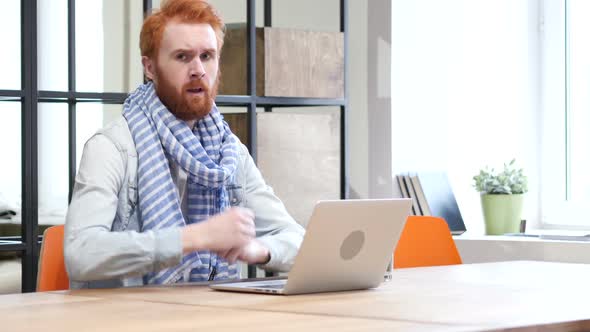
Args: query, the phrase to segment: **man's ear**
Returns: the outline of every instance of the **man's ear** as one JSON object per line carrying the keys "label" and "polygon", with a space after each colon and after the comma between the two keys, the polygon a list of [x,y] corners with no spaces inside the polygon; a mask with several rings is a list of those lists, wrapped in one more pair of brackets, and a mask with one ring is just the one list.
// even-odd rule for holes
{"label": "man's ear", "polygon": [[142,64],[144,69],[144,73],[147,79],[153,81],[155,76],[155,62],[150,58],[146,56],[142,56]]}

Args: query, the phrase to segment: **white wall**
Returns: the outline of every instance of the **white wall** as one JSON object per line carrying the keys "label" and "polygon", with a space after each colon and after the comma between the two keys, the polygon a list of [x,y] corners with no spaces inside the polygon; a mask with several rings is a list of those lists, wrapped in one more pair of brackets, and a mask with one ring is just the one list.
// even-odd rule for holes
{"label": "white wall", "polygon": [[532,227],[538,222],[539,127],[537,114],[539,110],[539,52],[538,5],[536,0],[417,0],[413,1],[393,0],[392,5],[392,160],[394,172],[443,169],[447,170],[469,233],[483,233],[483,220],[480,209],[479,196],[472,187],[472,177],[485,165],[501,167],[503,162],[515,158],[529,176],[530,191],[527,196],[524,216]]}

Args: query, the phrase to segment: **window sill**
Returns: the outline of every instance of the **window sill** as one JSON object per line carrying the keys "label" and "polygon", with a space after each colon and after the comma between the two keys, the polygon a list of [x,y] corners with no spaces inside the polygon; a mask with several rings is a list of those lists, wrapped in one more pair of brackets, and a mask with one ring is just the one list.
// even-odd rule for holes
{"label": "window sill", "polygon": [[482,236],[455,236],[454,240],[464,263],[476,263],[506,261],[517,260],[531,260],[590,264],[590,241],[579,241],[551,240],[534,237],[506,236]]}

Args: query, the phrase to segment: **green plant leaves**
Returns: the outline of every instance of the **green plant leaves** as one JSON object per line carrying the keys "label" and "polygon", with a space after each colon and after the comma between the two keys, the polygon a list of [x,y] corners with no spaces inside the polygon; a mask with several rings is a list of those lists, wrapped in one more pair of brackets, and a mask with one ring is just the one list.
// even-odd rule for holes
{"label": "green plant leaves", "polygon": [[512,159],[508,164],[504,163],[504,168],[502,172],[496,173],[494,169],[489,169],[487,166],[476,175],[473,177],[474,183],[473,185],[477,191],[483,194],[521,194],[528,191],[528,180],[522,168],[518,169],[515,164],[515,159]]}

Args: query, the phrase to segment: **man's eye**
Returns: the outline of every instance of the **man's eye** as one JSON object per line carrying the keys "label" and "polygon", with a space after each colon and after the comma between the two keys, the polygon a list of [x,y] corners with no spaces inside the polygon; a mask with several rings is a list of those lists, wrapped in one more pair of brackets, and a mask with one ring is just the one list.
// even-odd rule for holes
{"label": "man's eye", "polygon": [[186,54],[182,53],[178,54],[176,57],[178,60],[185,61],[187,60],[187,58]]}
{"label": "man's eye", "polygon": [[209,53],[205,53],[201,55],[201,60],[207,60],[211,59],[211,54]]}

